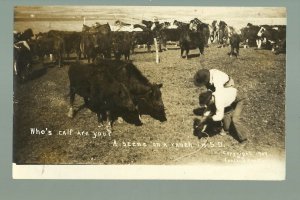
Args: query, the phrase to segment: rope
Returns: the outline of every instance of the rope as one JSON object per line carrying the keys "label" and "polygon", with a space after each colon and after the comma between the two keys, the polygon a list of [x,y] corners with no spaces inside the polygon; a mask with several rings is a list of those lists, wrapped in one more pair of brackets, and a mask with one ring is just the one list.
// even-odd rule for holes
{"label": "rope", "polygon": [[205,144],[207,144],[209,139],[209,135],[204,131],[201,133],[205,133],[207,137],[206,140],[207,141],[203,144],[205,145],[203,145],[198,149],[190,153],[175,159],[172,161],[177,161],[183,158],[184,158],[188,157],[198,152],[205,146],[207,145]]}

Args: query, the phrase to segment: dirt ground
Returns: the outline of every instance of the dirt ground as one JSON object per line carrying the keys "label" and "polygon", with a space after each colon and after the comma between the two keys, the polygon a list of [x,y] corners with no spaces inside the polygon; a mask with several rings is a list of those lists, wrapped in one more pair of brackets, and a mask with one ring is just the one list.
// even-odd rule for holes
{"label": "dirt ground", "polygon": [[[165,51],[160,54],[160,64],[155,64],[155,53],[146,53],[146,49],[138,49],[136,54],[130,56],[133,62],[151,82],[163,83],[162,96],[167,115],[167,122],[162,123],[148,116],[143,116],[144,125],[138,127],[124,122],[115,124],[113,132],[109,134],[102,128],[98,126],[96,114],[85,108],[79,109],[83,102],[80,97],[76,97],[75,106],[78,111],[73,120],[67,117],[68,107],[68,90],[69,84],[67,72],[70,64],[74,59],[67,60],[63,67],[52,66],[46,67],[44,73],[34,79],[22,84],[14,84],[14,162],[21,164],[156,164],[162,165],[215,162],[220,163],[239,163],[254,159],[273,158],[285,159],[285,74],[286,54],[275,55],[269,50],[241,49],[239,58],[228,57],[229,47],[222,48],[212,45],[205,49],[205,54],[200,56],[198,50],[193,50],[191,58],[187,60],[180,58],[180,50],[176,49]],[[249,142],[241,145],[230,135],[223,136],[219,135],[200,139],[193,135],[193,120],[196,116],[192,112],[194,108],[198,107],[198,97],[200,90],[193,85],[192,78],[196,71],[202,68],[210,69],[214,68],[224,71],[234,79],[240,94],[246,97],[248,101],[243,113],[243,121],[248,131]],[[46,133],[42,132],[47,129]]]}

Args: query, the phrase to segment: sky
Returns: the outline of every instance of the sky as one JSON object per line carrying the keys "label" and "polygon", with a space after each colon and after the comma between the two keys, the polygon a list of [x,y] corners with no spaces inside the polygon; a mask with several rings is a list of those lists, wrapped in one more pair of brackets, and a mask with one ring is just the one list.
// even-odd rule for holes
{"label": "sky", "polygon": [[102,23],[110,22],[111,23],[117,20],[123,21],[127,23],[139,23],[143,20],[152,20],[155,15],[161,21],[173,21],[174,19],[186,22],[196,17],[205,22],[210,24],[214,20],[224,20],[228,24],[235,27],[240,28],[244,26],[249,22],[258,25],[262,24],[279,25],[286,24],[286,8],[282,7],[219,7],[177,6],[28,6],[17,6],[14,11],[15,15],[15,20],[18,20],[22,18],[30,19],[53,18],[64,18],[78,20],[83,20],[83,16],[88,20],[93,20]]}

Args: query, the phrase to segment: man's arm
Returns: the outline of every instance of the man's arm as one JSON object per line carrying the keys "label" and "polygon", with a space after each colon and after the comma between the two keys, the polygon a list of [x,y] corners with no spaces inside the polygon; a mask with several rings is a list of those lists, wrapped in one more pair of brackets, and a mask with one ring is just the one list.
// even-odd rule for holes
{"label": "man's arm", "polygon": [[223,119],[224,115],[224,106],[222,100],[223,99],[217,98],[215,96],[215,102],[216,110],[215,115],[212,116],[213,121],[221,121]]}

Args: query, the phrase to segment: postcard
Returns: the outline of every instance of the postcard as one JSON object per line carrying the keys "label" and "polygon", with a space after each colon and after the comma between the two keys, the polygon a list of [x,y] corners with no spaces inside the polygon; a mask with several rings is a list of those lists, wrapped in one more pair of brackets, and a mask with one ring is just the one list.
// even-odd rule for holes
{"label": "postcard", "polygon": [[286,35],[287,12],[285,7],[211,7],[189,6],[84,6],[18,6],[14,7],[13,98],[13,179],[131,179],[180,180],[285,180],[285,151]]}

